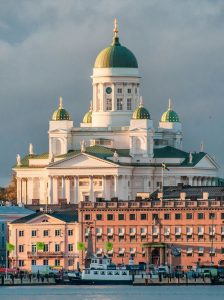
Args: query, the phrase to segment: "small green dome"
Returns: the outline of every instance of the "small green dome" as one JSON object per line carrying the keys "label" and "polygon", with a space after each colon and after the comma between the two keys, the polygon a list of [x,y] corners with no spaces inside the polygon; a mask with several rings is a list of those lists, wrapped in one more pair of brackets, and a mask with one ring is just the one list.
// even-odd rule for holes
{"label": "small green dome", "polygon": [[55,111],[52,116],[52,121],[68,120],[71,120],[69,113],[63,108],[62,98],[60,96],[60,101],[59,108],[56,110]]}
{"label": "small green dome", "polygon": [[140,104],[138,108],[136,108],[133,114],[132,119],[150,119],[150,115],[147,109],[145,108],[144,108],[143,104]]}
{"label": "small green dome", "polygon": [[85,114],[83,119],[83,123],[92,123],[92,110],[89,111]]}
{"label": "small green dome", "polygon": [[161,122],[180,122],[180,121],[179,117],[177,113],[171,109],[171,101],[169,98],[169,103],[168,110],[165,112],[163,114],[161,118]]}

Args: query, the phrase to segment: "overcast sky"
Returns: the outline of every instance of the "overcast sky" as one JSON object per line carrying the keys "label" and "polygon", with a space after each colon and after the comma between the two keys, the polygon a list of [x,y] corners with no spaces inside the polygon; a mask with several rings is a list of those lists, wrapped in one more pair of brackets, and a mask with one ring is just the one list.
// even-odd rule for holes
{"label": "overcast sky", "polygon": [[78,126],[84,113],[88,110],[92,94],[91,75],[95,58],[99,51],[110,44],[112,39],[113,19],[117,17],[119,24],[121,43],[131,49],[137,58],[142,78],[141,89],[145,105],[149,110],[156,127],[162,112],[167,109],[168,98],[172,97],[174,108],[178,113],[183,125],[184,135],[184,149],[188,151],[199,151],[201,140],[205,145],[205,151],[215,156],[219,164],[223,167],[224,136],[223,132],[224,114],[224,0],[127,0],[99,1],[91,0],[0,0],[0,122],[0,185],[6,183],[18,152],[22,156],[28,152],[28,146],[31,141],[37,154],[48,150],[48,122],[53,111],[57,108],[59,96],[63,96],[64,106],[72,115],[75,125]]}

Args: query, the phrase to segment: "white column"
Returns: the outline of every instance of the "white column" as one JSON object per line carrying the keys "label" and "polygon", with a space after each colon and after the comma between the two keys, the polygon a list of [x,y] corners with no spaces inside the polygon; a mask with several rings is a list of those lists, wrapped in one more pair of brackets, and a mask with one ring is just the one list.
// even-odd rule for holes
{"label": "white column", "polygon": [[76,176],[74,178],[74,203],[77,204],[79,203],[79,178],[80,177]]}
{"label": "white column", "polygon": [[21,178],[17,177],[17,203],[21,203],[22,202],[21,191],[21,180],[22,182]]}
{"label": "white column", "polygon": [[28,196],[27,198],[28,202],[28,204],[32,204],[32,199],[34,199],[34,195],[35,197],[36,199],[36,194],[35,196],[34,193],[34,186],[33,181],[34,183],[34,178],[30,177],[32,178],[28,178],[27,192]]}
{"label": "white column", "polygon": [[114,197],[118,197],[118,177],[116,174],[114,177]]}
{"label": "white column", "polygon": [[48,178],[48,198],[47,196],[48,200],[47,198],[47,204],[52,204],[52,192],[53,186],[52,188],[53,182],[52,178],[50,175]]}
{"label": "white column", "polygon": [[193,178],[194,177],[190,176],[188,178],[188,184],[191,186],[193,186]]}
{"label": "white column", "polygon": [[70,177],[66,177],[65,184],[65,198],[67,199],[67,203],[70,203],[71,198],[70,200],[71,190]]}
{"label": "white column", "polygon": [[93,200],[94,196],[93,183],[93,176],[89,176],[89,200],[92,202],[94,202],[94,198]]}
{"label": "white column", "polygon": [[64,199],[65,197],[65,178],[66,177],[62,176],[61,187],[61,198]]}
{"label": "white column", "polygon": [[39,178],[40,182],[40,188],[39,192],[40,204],[45,204],[46,202],[46,200],[48,196],[47,181],[47,179],[42,177],[43,178]]}
{"label": "white column", "polygon": [[53,202],[54,204],[58,204],[58,178],[59,177],[55,176],[53,178],[53,188],[54,186],[53,191]]}
{"label": "white column", "polygon": [[106,175],[102,176],[102,198],[106,198],[107,193],[106,192],[106,176],[104,176]]}

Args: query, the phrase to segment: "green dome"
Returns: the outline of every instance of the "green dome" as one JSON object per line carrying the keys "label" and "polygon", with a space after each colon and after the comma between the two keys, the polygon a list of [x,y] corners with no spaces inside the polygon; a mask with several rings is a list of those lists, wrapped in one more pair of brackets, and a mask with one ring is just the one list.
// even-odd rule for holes
{"label": "green dome", "polygon": [[132,119],[150,119],[150,115],[147,109],[145,108],[144,107],[141,103],[138,108],[137,107],[133,114]]}
{"label": "green dome", "polygon": [[83,123],[92,123],[92,110],[89,111],[85,114],[83,119]]}
{"label": "green dome", "polygon": [[69,114],[63,107],[62,98],[60,98],[60,102],[59,107],[57,110],[56,109],[52,116],[52,121],[68,120],[70,120],[71,119]]}
{"label": "green dome", "polygon": [[118,37],[114,37],[112,45],[102,50],[98,55],[95,61],[94,68],[138,68],[138,63],[136,58],[134,54],[127,48],[121,45]]}
{"label": "green dome", "polygon": [[171,105],[171,101],[169,98],[168,110],[165,112],[163,114],[161,118],[161,122],[180,122],[178,114],[174,111],[172,110]]}

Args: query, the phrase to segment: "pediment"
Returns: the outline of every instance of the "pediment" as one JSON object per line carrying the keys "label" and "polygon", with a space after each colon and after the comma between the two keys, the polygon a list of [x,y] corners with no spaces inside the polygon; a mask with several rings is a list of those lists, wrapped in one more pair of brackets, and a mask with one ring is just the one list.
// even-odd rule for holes
{"label": "pediment", "polygon": [[40,215],[34,218],[27,222],[27,223],[32,224],[40,224],[40,223],[48,225],[46,224],[55,224],[55,223],[59,224],[63,224],[66,223],[61,220],[59,220],[59,219],[49,215],[50,214],[43,214],[41,215]]}
{"label": "pediment", "polygon": [[70,168],[68,169],[75,168],[89,168],[87,169],[96,168],[108,168],[117,166],[115,163],[103,160],[103,159],[89,155],[89,154],[82,153],[72,157],[66,158],[60,161],[54,163],[49,166],[50,170],[52,168],[65,168],[63,169]]}
{"label": "pediment", "polygon": [[195,168],[214,169],[214,170],[219,168],[218,164],[208,155],[205,155],[195,166]]}

